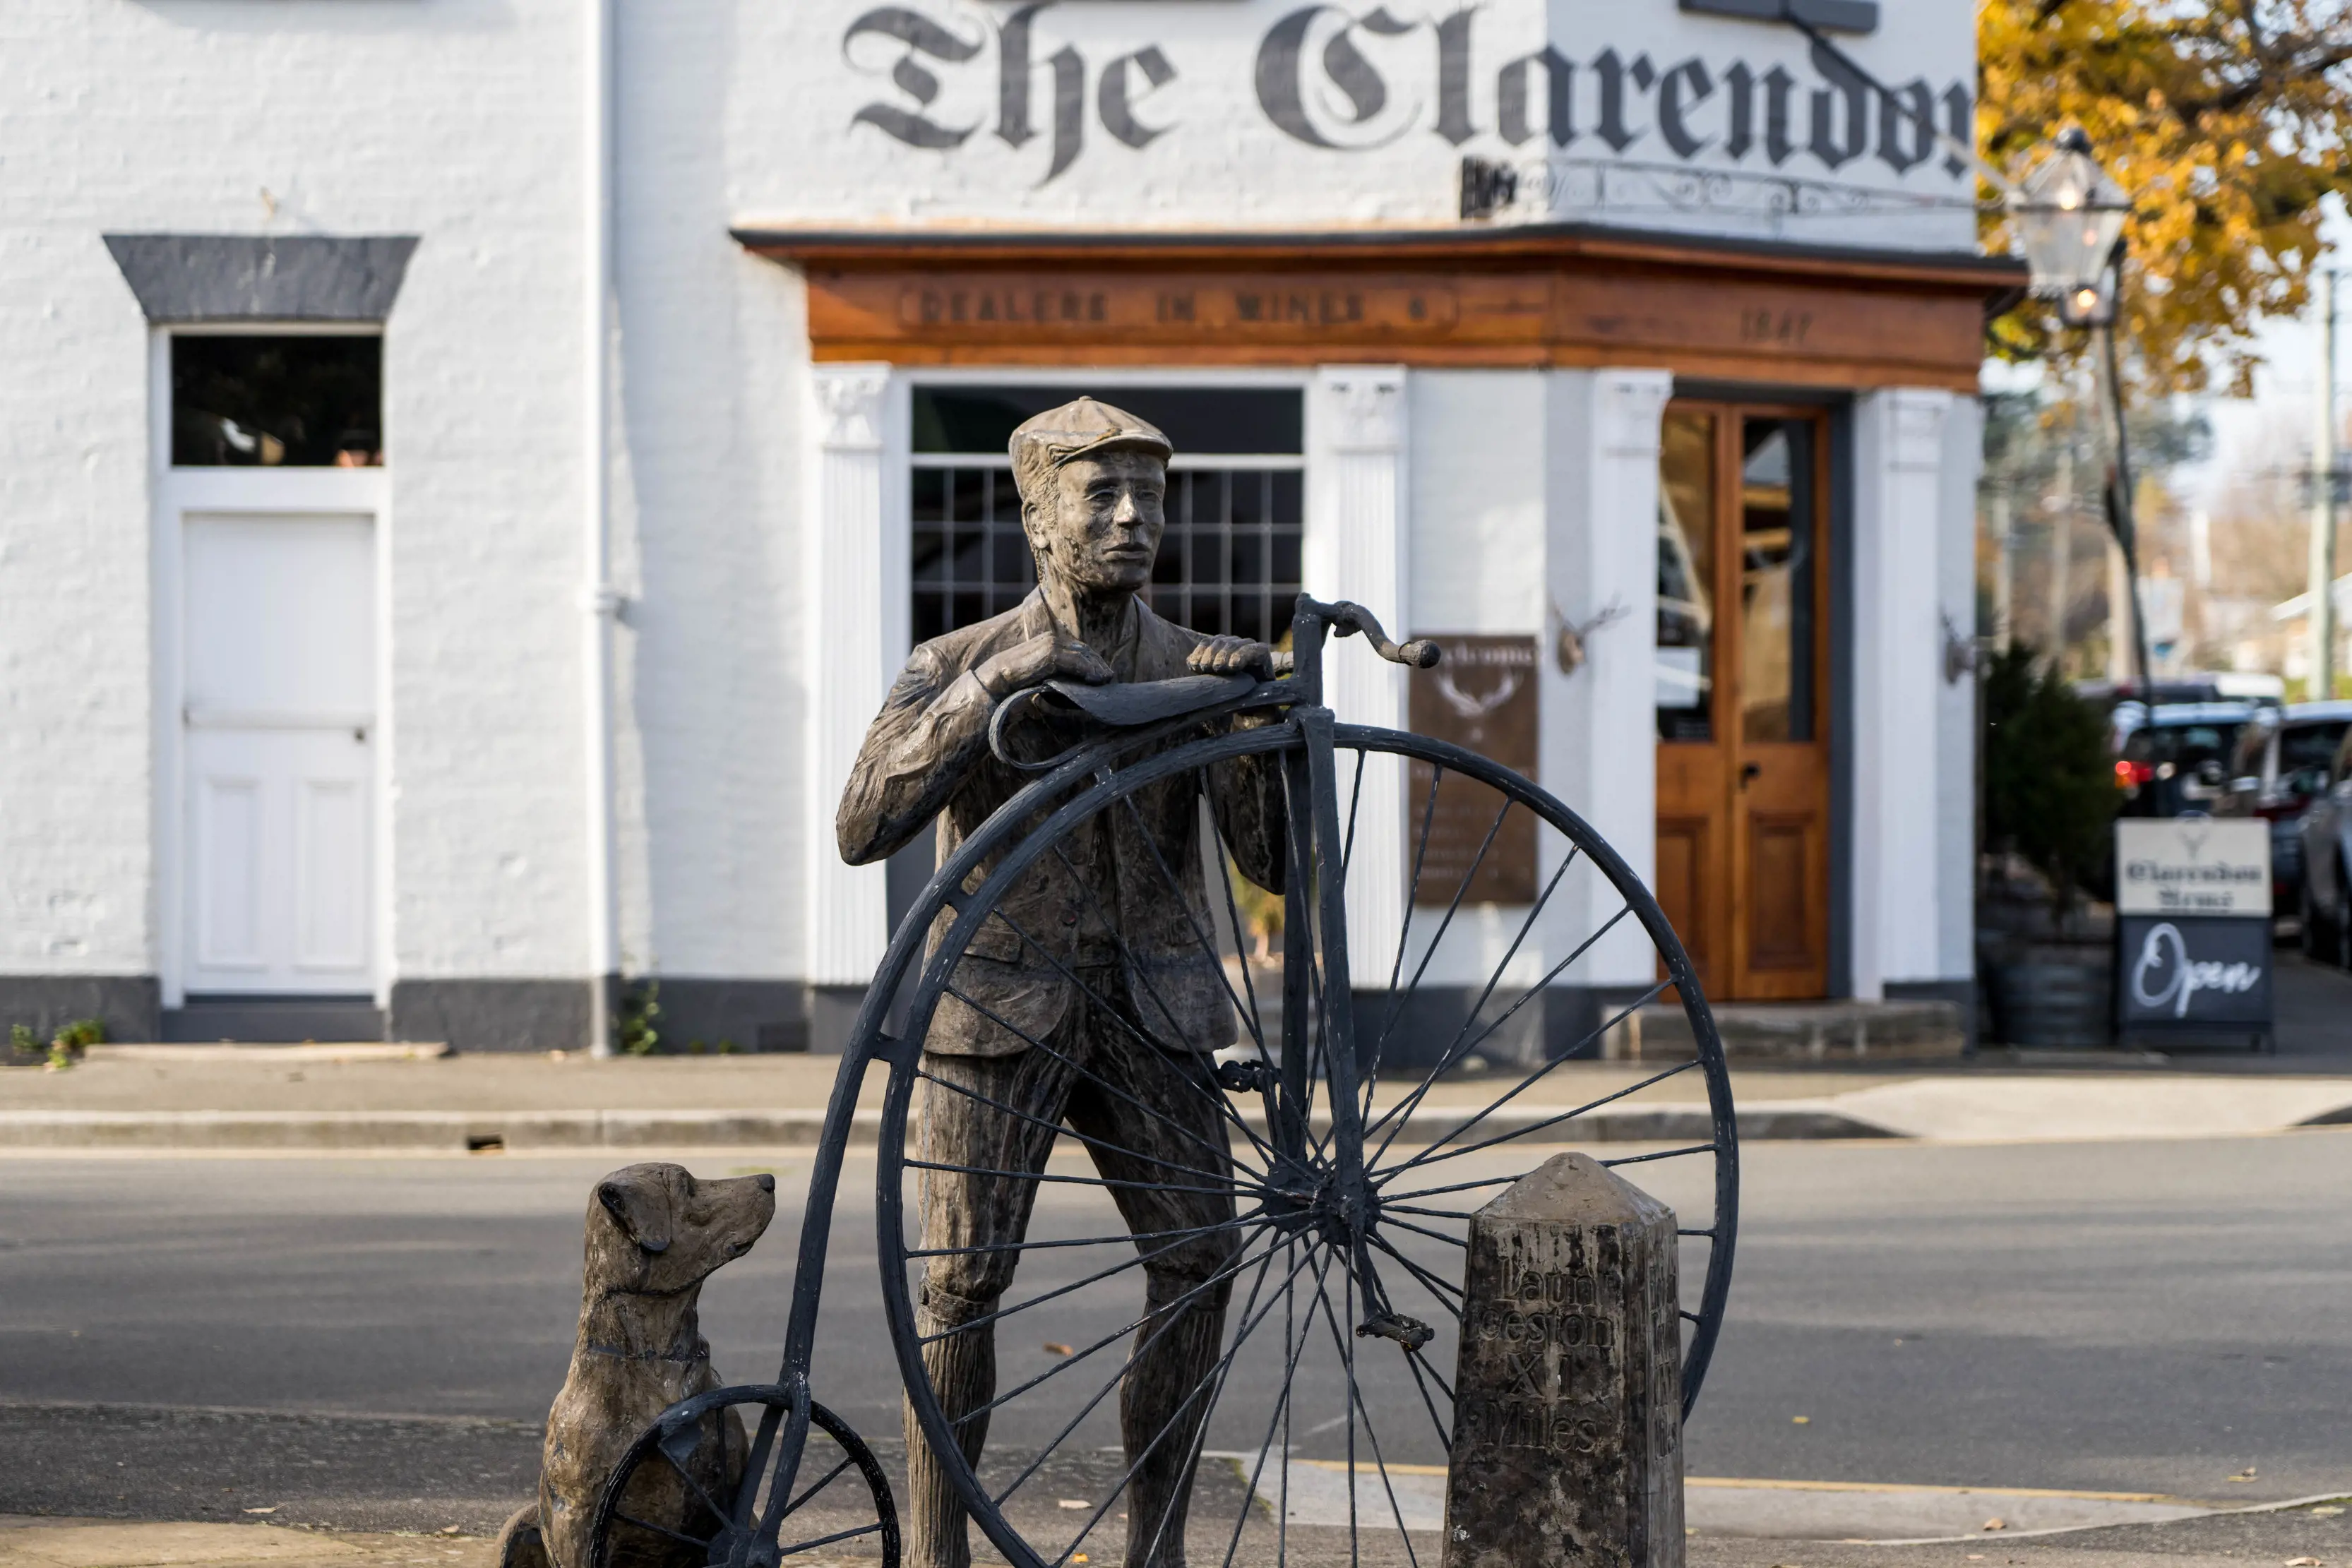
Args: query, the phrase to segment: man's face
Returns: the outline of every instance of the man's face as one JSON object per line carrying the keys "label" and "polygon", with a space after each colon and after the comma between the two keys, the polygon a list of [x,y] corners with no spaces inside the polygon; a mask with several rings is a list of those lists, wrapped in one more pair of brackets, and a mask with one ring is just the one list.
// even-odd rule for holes
{"label": "man's face", "polygon": [[1164,528],[1165,467],[1149,453],[1115,450],[1066,462],[1055,471],[1050,510],[1033,503],[1027,514],[1030,536],[1045,566],[1076,589],[1093,591],[1136,591],[1148,582]]}

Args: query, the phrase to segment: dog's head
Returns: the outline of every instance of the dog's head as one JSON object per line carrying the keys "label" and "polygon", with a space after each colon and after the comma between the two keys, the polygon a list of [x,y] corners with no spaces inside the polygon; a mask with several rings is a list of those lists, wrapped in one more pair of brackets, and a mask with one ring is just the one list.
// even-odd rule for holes
{"label": "dog's head", "polygon": [[776,1207],[772,1175],[699,1181],[679,1165],[648,1162],[615,1171],[597,1184],[586,1214],[586,1274],[590,1287],[655,1295],[673,1294],[694,1287],[719,1267],[748,1251],[771,1222]]}

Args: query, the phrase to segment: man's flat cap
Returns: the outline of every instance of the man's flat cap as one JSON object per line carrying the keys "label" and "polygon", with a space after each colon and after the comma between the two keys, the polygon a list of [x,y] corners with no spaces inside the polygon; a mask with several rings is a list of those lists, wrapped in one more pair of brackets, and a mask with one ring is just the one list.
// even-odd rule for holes
{"label": "man's flat cap", "polygon": [[1138,417],[1089,397],[1084,397],[1035,415],[1016,428],[1008,444],[1016,469],[1057,467],[1074,459],[1109,450],[1146,451],[1164,463],[1172,456],[1172,444],[1160,430]]}

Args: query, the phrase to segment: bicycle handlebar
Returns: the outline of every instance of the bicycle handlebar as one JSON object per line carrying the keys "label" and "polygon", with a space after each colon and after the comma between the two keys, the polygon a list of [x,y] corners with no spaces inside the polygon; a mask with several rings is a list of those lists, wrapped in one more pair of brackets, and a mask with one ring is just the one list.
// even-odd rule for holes
{"label": "bicycle handlebar", "polygon": [[1440,661],[1443,653],[1436,643],[1426,639],[1414,639],[1400,645],[1390,639],[1375,615],[1360,604],[1345,601],[1328,603],[1303,599],[1300,606],[1322,616],[1337,636],[1344,637],[1360,632],[1378,654],[1388,661],[1420,669],[1433,668]]}

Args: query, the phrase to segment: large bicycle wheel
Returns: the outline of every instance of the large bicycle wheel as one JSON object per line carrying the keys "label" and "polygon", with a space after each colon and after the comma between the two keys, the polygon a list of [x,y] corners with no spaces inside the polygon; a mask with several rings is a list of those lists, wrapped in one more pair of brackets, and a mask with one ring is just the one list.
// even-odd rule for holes
{"label": "large bicycle wheel", "polygon": [[[961,1507],[1015,1565],[1381,1560],[1433,1566],[1441,1527],[1469,1214],[1567,1145],[1583,1145],[1675,1208],[1683,1232],[1685,1411],[1698,1395],[1725,1306],[1736,1222],[1737,1155],[1720,1045],[1685,955],[1651,894],[1583,821],[1535,785],[1466,751],[1414,735],[1339,727],[1334,749],[1337,812],[1315,831],[1303,728],[1296,723],[1198,740],[1097,772],[1047,814],[1003,812],[964,844],[907,927],[942,929],[908,1003],[906,1039],[921,1039],[940,1013],[994,1023],[1007,1055],[957,1058],[874,1044],[894,1058],[877,1168],[883,1289],[910,1408],[908,1554],[921,1568],[961,1562]],[[1171,783],[1215,791],[1237,767],[1274,768],[1288,782],[1281,881],[1289,928],[1271,941],[1269,901],[1238,883],[1218,810],[1200,810],[1207,908],[1148,831],[1110,839],[1128,900],[1148,883],[1189,927],[1190,953],[1135,952],[1076,869],[1087,836],[1138,828]],[[1058,870],[1078,898],[1066,918],[1108,935],[1113,952],[1070,957],[1066,937],[1024,926],[1016,888]],[[1339,932],[1321,929],[1318,875],[1343,881],[1355,1071],[1335,1061],[1329,990]],[[1211,1061],[1167,1020],[1200,1014],[1199,998],[1169,995],[1213,973],[1238,1023],[1236,1046]],[[975,983],[988,963],[1017,963],[1067,1001],[1045,1026]],[[1343,1202],[1336,1173],[1350,1164],[1364,1176]],[[1355,1080],[1351,1105],[1332,1105],[1333,1084]]]}

